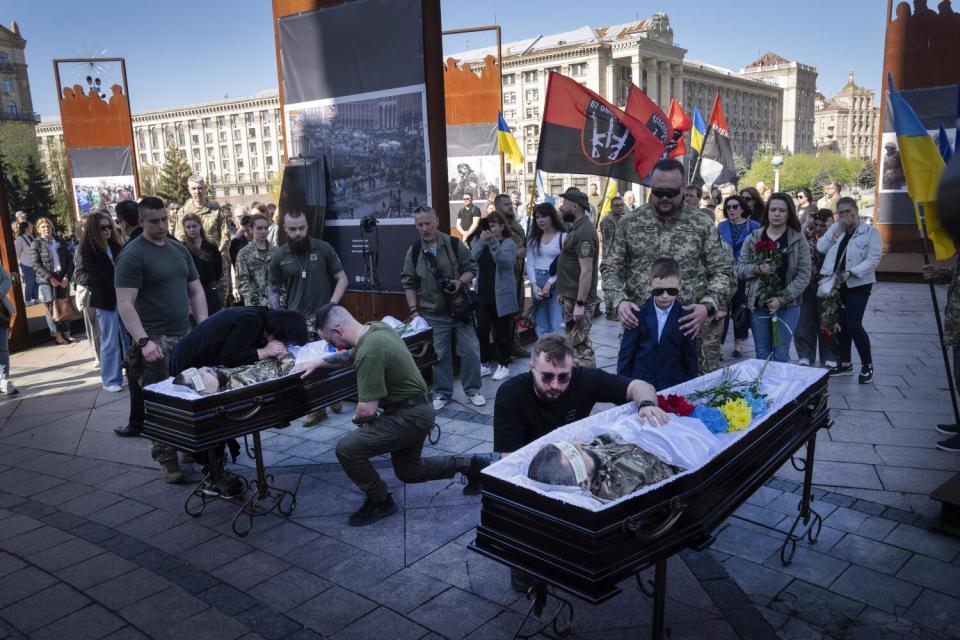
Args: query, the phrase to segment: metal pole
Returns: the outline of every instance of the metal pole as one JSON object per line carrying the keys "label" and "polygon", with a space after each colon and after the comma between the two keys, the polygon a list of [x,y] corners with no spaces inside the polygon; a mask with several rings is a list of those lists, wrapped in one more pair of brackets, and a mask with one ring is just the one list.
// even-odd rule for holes
{"label": "metal pole", "polygon": [[780,169],[775,167],[774,184],[774,192],[780,192]]}
{"label": "metal pole", "polygon": [[[951,401],[955,420],[955,424],[960,424],[960,412],[957,401],[955,383],[946,347],[944,341],[944,333],[935,286],[931,279],[929,286],[939,338],[943,360],[950,392]],[[930,264],[927,248],[927,241],[928,237],[925,218],[924,203],[917,203],[921,227],[921,244],[924,267]]]}

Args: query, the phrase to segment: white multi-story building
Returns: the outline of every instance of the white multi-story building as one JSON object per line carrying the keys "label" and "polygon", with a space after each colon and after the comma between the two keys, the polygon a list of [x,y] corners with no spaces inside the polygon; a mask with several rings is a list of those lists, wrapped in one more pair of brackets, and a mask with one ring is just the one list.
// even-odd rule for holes
{"label": "white multi-story building", "polygon": [[814,143],[817,149],[838,152],[848,158],[862,158],[868,160],[876,157],[877,152],[879,124],[879,108],[874,103],[875,96],[873,91],[855,84],[853,69],[848,74],[848,82],[836,95],[828,100],[818,94],[815,107],[814,134]]}
{"label": "white multi-story building", "polygon": [[[132,117],[137,165],[143,188],[145,175],[160,175],[168,148],[180,148],[193,172],[202,175],[215,187],[217,198],[241,204],[265,199],[271,183],[282,171],[283,138],[278,94],[274,91],[252,97],[224,100],[134,113]],[[62,128],[58,119],[37,125],[41,154],[49,171],[57,153],[62,153]]]}
{"label": "white multi-story building", "polygon": [[[599,28],[585,26],[572,31],[502,44],[503,112],[525,155],[524,167],[507,166],[505,189],[531,189],[533,185],[547,75],[552,70],[573,78],[618,106],[625,106],[630,85],[634,83],[666,110],[675,97],[689,114],[697,106],[707,119],[716,92],[720,94],[734,151],[748,159],[759,148],[812,150],[812,127],[806,130],[796,122],[808,113],[812,124],[816,69],[769,54],[739,72],[684,58],[687,51],[675,44],[668,16],[659,12],[646,20]],[[544,178],[548,192],[557,193],[569,186],[584,188],[596,177],[549,175]],[[454,55],[456,59],[479,70],[486,55],[496,54],[495,48],[483,48]]]}

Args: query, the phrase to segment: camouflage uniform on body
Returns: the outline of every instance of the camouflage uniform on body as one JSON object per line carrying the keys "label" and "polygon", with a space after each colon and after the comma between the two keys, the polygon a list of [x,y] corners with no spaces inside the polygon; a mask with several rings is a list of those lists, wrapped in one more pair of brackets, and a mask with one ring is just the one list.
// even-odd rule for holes
{"label": "camouflage uniform on body", "polygon": [[[601,241],[601,264],[600,269],[603,270],[603,264],[606,260],[612,249],[618,224],[625,214],[616,214],[611,211],[602,218],[599,225],[599,229]],[[606,316],[608,320],[617,320],[617,309],[611,304],[611,294],[606,285],[605,279],[603,282],[603,291],[606,310]]]}
{"label": "camouflage uniform on body", "polygon": [[[182,336],[150,335],[150,340],[160,347],[163,357],[157,361],[151,362],[144,359],[140,347],[134,342],[126,355],[127,374],[129,378],[137,380],[142,388],[148,385],[163,381],[169,377],[168,368],[170,355]],[[156,441],[152,441],[151,456],[154,460],[161,464],[172,461],[177,461],[176,449],[169,445]]]}
{"label": "camouflage uniform on body", "polygon": [[223,391],[235,389],[278,378],[287,375],[293,368],[295,364],[295,358],[286,350],[280,357],[261,360],[253,364],[230,368],[223,368],[219,370],[228,375],[228,381]]}
{"label": "camouflage uniform on body", "polygon": [[[652,204],[646,204],[624,216],[618,225],[612,249],[602,266],[605,289],[609,291],[615,309],[624,299],[640,305],[650,297],[650,284],[649,269],[656,258],[673,257],[680,266],[681,290],[679,301],[684,305],[709,302],[718,310],[725,307],[736,288],[737,280],[729,250],[720,238],[716,228],[698,209],[683,204],[682,209],[667,217],[660,216]],[[697,282],[703,280],[702,293],[697,293]]]}
{"label": "camouflage uniform on body", "polygon": [[238,252],[235,265],[237,288],[241,295],[245,306],[268,306],[269,298],[269,273],[271,257],[271,251],[268,244],[267,251],[261,251],[253,241]]}
{"label": "camouflage uniform on body", "polygon": [[608,434],[600,434],[582,448],[594,455],[599,464],[590,486],[590,493],[603,500],[614,500],[666,479],[679,472],[680,468],[666,463],[636,444],[624,442],[618,437]]}
{"label": "camouflage uniform on body", "polygon": [[[717,370],[721,368],[723,320],[717,315],[713,318],[708,318],[701,327],[696,339],[696,345],[698,360],[698,370],[701,375]],[[699,300],[703,298],[706,288],[705,271],[701,268],[701,273],[698,277],[694,293],[694,299]],[[732,263],[732,249],[725,243],[721,243],[729,258]],[[725,300],[717,309],[726,311],[729,305]]]}
{"label": "camouflage uniform on body", "polygon": [[[590,219],[584,216],[574,223],[567,236],[557,262],[557,280],[556,289],[561,299],[563,310],[563,317],[566,327],[565,333],[572,343],[574,351],[574,364],[578,366],[596,367],[596,360],[590,337],[594,312],[598,302],[597,291],[599,251],[599,239]],[[592,269],[591,284],[584,300],[584,315],[579,321],[573,322],[573,314],[577,300],[580,271],[579,258],[592,258]]]}

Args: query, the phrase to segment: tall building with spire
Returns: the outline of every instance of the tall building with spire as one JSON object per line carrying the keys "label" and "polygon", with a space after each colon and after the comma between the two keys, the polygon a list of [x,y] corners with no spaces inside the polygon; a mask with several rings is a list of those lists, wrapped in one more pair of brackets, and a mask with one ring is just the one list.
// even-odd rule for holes
{"label": "tall building with spire", "polygon": [[815,105],[814,130],[814,144],[818,150],[838,152],[848,158],[873,159],[877,152],[877,139],[879,128],[879,107],[875,106],[875,95],[872,90],[858,86],[855,82],[855,72],[851,69],[848,75],[848,82],[838,93],[828,99],[818,93]]}

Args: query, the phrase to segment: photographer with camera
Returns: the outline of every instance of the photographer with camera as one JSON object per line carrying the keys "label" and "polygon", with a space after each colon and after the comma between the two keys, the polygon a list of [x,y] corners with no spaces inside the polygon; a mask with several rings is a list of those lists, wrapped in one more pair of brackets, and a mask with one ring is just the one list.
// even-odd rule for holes
{"label": "photographer with camera", "polygon": [[480,392],[481,383],[479,343],[475,329],[476,295],[470,287],[478,271],[478,265],[462,241],[438,231],[439,222],[436,212],[431,207],[418,207],[412,213],[420,239],[411,246],[406,253],[401,279],[411,316],[422,315],[433,330],[433,343],[439,363],[433,366],[434,408],[437,412],[450,400],[453,390],[453,348],[455,343],[461,360],[461,381],[466,395],[475,406],[482,406],[487,402]]}

